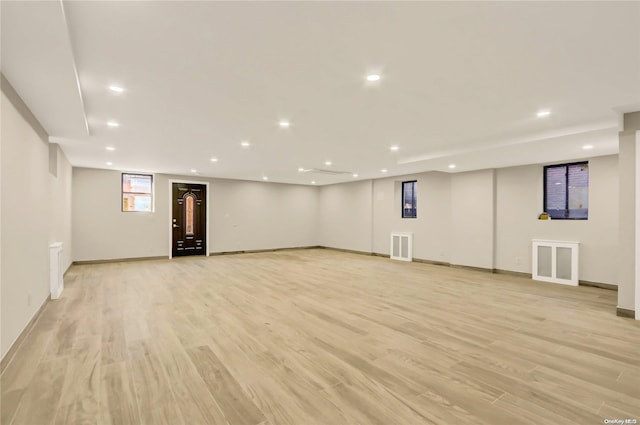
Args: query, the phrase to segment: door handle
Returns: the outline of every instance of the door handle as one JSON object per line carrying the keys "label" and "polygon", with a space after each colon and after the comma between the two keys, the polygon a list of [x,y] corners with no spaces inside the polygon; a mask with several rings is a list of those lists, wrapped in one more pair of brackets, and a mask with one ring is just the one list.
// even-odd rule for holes
{"label": "door handle", "polygon": [[178,225],[174,223],[172,226],[174,228],[178,228],[179,226]]}

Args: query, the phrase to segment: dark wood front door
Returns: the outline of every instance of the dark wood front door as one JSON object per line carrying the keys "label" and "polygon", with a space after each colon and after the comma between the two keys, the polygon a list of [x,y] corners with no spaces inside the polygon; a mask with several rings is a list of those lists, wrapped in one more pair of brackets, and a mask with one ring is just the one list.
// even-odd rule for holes
{"label": "dark wood front door", "polygon": [[201,255],[206,254],[206,185],[181,183],[173,183],[172,188],[172,256]]}

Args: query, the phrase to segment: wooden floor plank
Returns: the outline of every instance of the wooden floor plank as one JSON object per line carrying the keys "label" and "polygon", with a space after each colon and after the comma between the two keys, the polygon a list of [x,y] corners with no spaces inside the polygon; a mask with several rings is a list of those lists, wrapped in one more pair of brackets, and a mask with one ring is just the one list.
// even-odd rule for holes
{"label": "wooden floor plank", "polygon": [[141,341],[140,346],[147,347],[143,349],[146,354],[137,356],[129,361],[136,397],[138,403],[140,414],[140,420],[142,424],[153,425],[157,424],[178,425],[183,423],[175,398],[172,392],[167,378],[163,370],[160,362],[149,341]]}
{"label": "wooden floor plank", "polygon": [[55,419],[56,424],[79,423],[84,424],[96,424],[100,422],[100,397],[102,380],[100,359],[101,347],[101,340],[100,336],[85,338],[72,351],[68,358],[68,364],[63,383],[60,388],[61,392],[61,397]]}
{"label": "wooden floor plank", "polygon": [[195,366],[210,392],[220,407],[226,419],[230,424],[245,425],[256,425],[267,419],[248,397],[244,392],[236,380],[229,372],[222,362],[216,356],[208,346],[201,346],[190,350],[189,348],[188,353]]}
{"label": "wooden floor plank", "polygon": [[116,362],[107,364],[102,366],[102,377],[101,381],[102,385],[100,409],[101,417],[101,423],[104,425],[135,425],[140,424],[139,411],[130,371],[126,362]]}
{"label": "wooden floor plank", "polygon": [[24,394],[23,399],[12,423],[15,425],[30,425],[34,424],[43,425],[47,425],[53,423],[54,417],[51,412],[56,412],[61,395],[60,389],[62,386],[68,364],[68,358],[62,358],[54,360],[40,363],[37,368],[34,378]]}

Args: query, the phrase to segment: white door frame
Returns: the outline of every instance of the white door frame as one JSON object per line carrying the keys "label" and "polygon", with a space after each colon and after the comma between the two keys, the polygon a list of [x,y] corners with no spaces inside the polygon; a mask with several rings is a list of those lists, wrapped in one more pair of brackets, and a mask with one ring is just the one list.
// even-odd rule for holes
{"label": "white door frame", "polygon": [[204,181],[177,179],[169,179],[169,207],[168,218],[169,240],[169,258],[172,259],[173,246],[172,213],[173,207],[172,188],[174,183],[197,184],[206,186],[206,227],[205,238],[206,236],[205,256],[209,256],[210,230],[209,218],[210,212],[209,205],[210,201],[209,190],[209,182]]}

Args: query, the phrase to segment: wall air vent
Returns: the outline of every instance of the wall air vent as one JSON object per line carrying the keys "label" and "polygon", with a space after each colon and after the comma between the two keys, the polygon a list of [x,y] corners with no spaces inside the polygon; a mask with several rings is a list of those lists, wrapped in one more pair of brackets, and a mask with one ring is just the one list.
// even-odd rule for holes
{"label": "wall air vent", "polygon": [[554,241],[535,239],[532,242],[532,279],[535,280],[578,286],[579,282],[578,272],[579,268],[578,262],[579,256],[579,242],[565,241]]}
{"label": "wall air vent", "polygon": [[412,233],[408,232],[392,232],[391,235],[390,258],[393,260],[412,261],[413,237]]}

